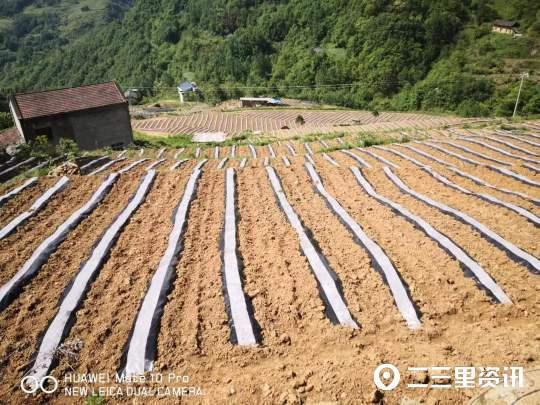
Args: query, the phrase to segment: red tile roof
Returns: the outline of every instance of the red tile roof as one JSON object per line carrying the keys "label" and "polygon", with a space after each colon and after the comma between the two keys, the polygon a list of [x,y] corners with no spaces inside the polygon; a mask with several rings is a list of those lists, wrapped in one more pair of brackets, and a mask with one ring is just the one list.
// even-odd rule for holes
{"label": "red tile roof", "polygon": [[17,94],[14,96],[18,109],[18,114],[20,119],[34,118],[60,114],[125,103],[126,101],[121,91],[115,82],[89,85],[79,87],[22,94]]}
{"label": "red tile roof", "polygon": [[503,20],[495,20],[492,25],[508,28],[518,27],[518,23],[513,21]]}

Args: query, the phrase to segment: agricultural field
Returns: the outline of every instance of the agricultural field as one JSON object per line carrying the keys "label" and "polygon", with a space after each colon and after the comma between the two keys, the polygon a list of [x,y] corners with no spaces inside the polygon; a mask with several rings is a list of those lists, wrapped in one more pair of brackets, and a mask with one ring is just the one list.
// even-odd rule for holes
{"label": "agricultural field", "polygon": [[[281,141],[262,146],[245,144],[189,149],[137,149],[89,158],[74,175],[54,169],[56,176],[15,177],[0,184],[0,395],[12,404],[89,402],[96,403],[179,403],[171,389],[185,387],[182,403],[226,404],[374,403],[401,404],[467,403],[486,390],[479,387],[458,388],[453,377],[436,380],[432,375],[407,373],[408,367],[523,367],[526,373],[540,367],[540,305],[540,122],[529,122],[510,128],[500,127],[428,129],[417,139],[393,138],[399,142],[353,148],[346,138],[314,139],[310,142]],[[261,131],[273,131],[293,116],[276,112],[267,121],[251,111],[220,125],[232,132],[245,130],[241,120],[261,121]],[[401,371],[402,381],[393,391],[378,391],[373,382],[373,370],[382,363],[391,363]],[[305,113],[306,123],[321,126],[352,119],[352,113],[342,112],[327,115]],[[20,389],[23,378],[29,391],[48,375],[60,383],[53,393],[26,394]],[[133,382],[76,382],[72,376],[93,373],[122,376]],[[135,399],[125,395],[127,385],[155,395]],[[432,385],[453,384],[453,389],[409,388],[407,384]],[[0,166],[0,175],[19,163],[12,161]],[[161,372],[165,381],[150,380]]]}
{"label": "agricultural field", "polygon": [[[287,138],[314,133],[342,132],[353,133],[369,131],[385,131],[403,129],[424,129],[437,128],[449,125],[462,124],[470,120],[461,118],[411,113],[399,113],[385,112],[375,115],[370,112],[354,111],[323,111],[283,109],[279,110],[264,110],[229,111],[209,110],[181,113],[176,116],[166,116],[132,121],[132,125],[135,130],[149,134],[177,134],[194,135],[200,133],[222,132],[231,137],[247,131],[280,138]],[[304,123],[296,122],[299,114],[303,119]]]}

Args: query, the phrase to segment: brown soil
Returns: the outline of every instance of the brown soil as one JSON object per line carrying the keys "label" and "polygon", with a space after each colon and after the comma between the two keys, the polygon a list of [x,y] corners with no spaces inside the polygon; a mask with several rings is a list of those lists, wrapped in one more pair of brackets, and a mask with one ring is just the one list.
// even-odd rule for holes
{"label": "brown soil", "polygon": [[[494,196],[506,202],[510,202],[529,210],[537,215],[540,215],[540,207],[531,202],[527,199],[500,192],[491,188],[485,187],[477,184],[473,181],[465,178],[456,174],[450,170],[448,170],[445,166],[417,155],[413,156],[426,164],[430,164],[433,168],[453,182],[472,191],[480,193],[486,193]],[[419,146],[418,148],[423,150],[428,153],[430,153],[428,148]],[[474,171],[469,171],[470,174],[475,175]],[[411,156],[411,154],[407,152],[402,152]],[[489,182],[485,177],[484,180]],[[465,168],[460,169],[464,170]]]}
{"label": "brown soil", "polygon": [[6,309],[0,313],[0,398],[10,397],[13,403],[25,403],[24,399],[18,385],[36,350],[39,338],[55,314],[59,300],[66,287],[80,268],[81,263],[88,257],[94,244],[116,216],[126,204],[138,185],[140,176],[126,174],[118,181],[102,204],[70,234],[36,276],[25,288],[18,298]]}
{"label": "brown soil", "polygon": [[[84,344],[80,354],[80,362],[74,366],[75,372],[82,373],[98,369],[113,372],[119,367],[122,350],[128,339],[141,300],[165,250],[172,227],[173,212],[177,206],[190,173],[187,169],[181,169],[176,174],[158,175],[146,200],[132,217],[111,252],[107,262],[100,272],[79,312],[77,320],[66,341],[81,340]],[[57,371],[58,375],[72,371],[72,365],[67,361],[63,361]],[[106,314],[102,309],[107,308]]]}
{"label": "brown soil", "polygon": [[[471,279],[465,277],[457,261],[447,254],[431,239],[406,220],[367,195],[358,184],[349,168],[326,170],[323,180],[327,189],[359,223],[370,238],[376,241],[392,259],[397,269],[408,284],[413,298],[424,315],[423,322],[429,327],[431,322],[447,314],[452,314],[465,310],[476,312],[489,310],[488,299],[475,285]],[[422,248],[423,255],[411,255],[410,252]],[[440,299],[440,292],[444,292],[445,300]],[[438,263],[437,269],[433,267],[433,263]]]}
{"label": "brown soil", "polygon": [[[522,148],[522,149],[530,151],[534,153],[540,153],[540,147],[535,147],[535,146],[520,142],[520,141],[513,138],[499,137],[495,136],[495,138],[501,141],[510,143]],[[496,147],[517,155],[531,159],[536,159],[536,158],[526,154],[522,152],[511,148],[505,145],[486,138],[481,140],[489,145]]]}
{"label": "brown soil", "polygon": [[[540,198],[540,188],[532,187],[509,177],[487,168],[473,165],[462,161],[456,158],[449,156],[430,148],[419,146],[419,148],[430,154],[446,161],[466,172],[500,188],[506,188],[510,190],[521,192],[536,198]],[[403,167],[411,167],[418,168],[405,160],[389,152],[378,150],[377,153],[379,153],[391,161],[398,164]],[[425,159],[421,159],[421,156],[413,154],[411,151],[404,151],[403,148],[398,149],[403,153],[425,163],[429,162]],[[473,155],[468,157],[474,158]],[[461,153],[465,156],[465,152]]]}
{"label": "brown soil", "polygon": [[[6,202],[0,209],[0,228],[2,228],[18,215],[28,210],[39,196],[40,196],[56,183],[60,178],[46,177],[41,177],[37,183],[24,190],[14,197]],[[6,190],[7,192],[23,183],[19,183]]]}
{"label": "brown soil", "polygon": [[[540,146],[535,146],[522,141],[522,140],[500,136],[501,137],[495,137],[498,139],[502,141],[506,141],[511,143],[517,146],[530,151],[537,154],[540,154]],[[538,139],[533,139],[535,138],[530,139],[529,137],[523,137],[524,140],[529,141],[537,142],[538,144]]]}
{"label": "brown soil", "polygon": [[284,333],[295,342],[300,340],[306,329],[319,329],[327,323],[321,319],[321,301],[317,293],[316,281],[312,276],[307,260],[303,256],[294,230],[289,226],[285,217],[278,207],[264,168],[256,169],[239,172],[237,193],[238,197],[239,225],[238,232],[239,246],[243,261],[245,282],[244,290],[251,299],[255,313],[255,317],[261,328],[263,345],[279,347]]}
{"label": "brown soil", "polygon": [[156,370],[184,370],[191,362],[191,358],[196,358],[200,355],[206,356],[212,353],[223,353],[229,349],[227,319],[223,298],[221,294],[221,256],[219,244],[222,229],[224,205],[224,171],[215,171],[211,170],[204,173],[200,179],[196,197],[191,206],[183,251],[177,270],[177,278],[164,310],[160,334],[158,340],[158,354],[155,366]]}
{"label": "brown soil", "polygon": [[[358,163],[340,152],[330,154],[342,166],[336,169],[319,154],[313,157],[327,189],[386,252],[408,285],[422,316],[423,328],[413,332],[406,327],[382,278],[373,268],[369,257],[314,189],[303,165],[302,147],[295,145],[299,154],[288,169],[281,160],[283,146],[273,164],[281,179],[287,198],[312,234],[341,282],[346,304],[362,328],[357,331],[333,325],[326,317],[315,279],[299,245],[298,237],[279,208],[264,169],[262,151],[256,161],[250,158],[246,169],[237,171],[238,223],[238,251],[243,261],[244,290],[253,305],[254,316],[261,328],[261,342],[256,348],[242,348],[232,345],[222,286],[220,237],[223,231],[225,170],[215,170],[217,160],[206,165],[188,217],[184,248],[162,319],[154,371],[190,376],[189,386],[201,387],[205,396],[184,398],[109,398],[107,403],[295,404],[328,402],[343,404],[369,404],[376,395],[372,371],[383,362],[395,364],[405,378],[407,367],[471,365],[539,367],[540,280],[469,227],[399,191],[381,171],[382,163],[359,152],[374,167],[363,172],[378,192],[405,206],[451,238],[484,267],[511,298],[514,305],[495,305],[466,277],[457,262],[418,229],[364,193],[348,168]],[[159,167],[156,181],[145,202],[129,221],[84,301],[67,341],[83,341],[77,362],[64,359],[52,373],[61,380],[73,369],[78,373],[116,373],[141,300],[164,250],[172,226],[171,217],[196,160],[192,160],[170,173],[171,160]],[[121,177],[103,203],[73,231],[16,300],[0,314],[0,399],[8,403],[83,403],[85,398],[74,399],[61,394],[24,396],[18,386],[37,347],[39,337],[55,314],[63,292],[103,233],[134,192],[146,165],[141,165]],[[511,241],[537,255],[540,231],[512,212],[450,190],[406,161],[384,151],[374,152],[402,166],[396,173],[415,189],[473,215]],[[16,258],[12,264],[5,253],[0,254],[1,280],[14,272],[37,244],[94,191],[103,176],[78,178],[67,191],[20,231],[20,238],[8,238],[2,248]],[[386,404],[398,404],[407,398],[431,404],[465,403],[480,390],[408,389],[404,380],[396,390],[382,395]],[[492,172],[443,157],[460,168],[491,183],[539,197],[538,190]],[[432,167],[462,186],[496,195],[495,191],[479,187],[431,162]],[[497,194],[501,198],[531,209],[521,198]],[[228,166],[240,164],[238,159],[227,162]],[[403,152],[428,164],[410,151]],[[166,381],[165,386],[186,385]]]}
{"label": "brown soil", "polygon": [[[306,227],[311,230],[324,255],[342,282],[345,297],[352,315],[357,319],[363,327],[369,330],[382,323],[389,323],[394,324],[401,319],[399,313],[393,303],[392,296],[379,275],[371,267],[371,261],[365,250],[356,243],[350,233],[326,206],[326,202],[315,193],[300,162],[293,167],[278,171],[289,200]],[[375,313],[371,311],[365,311],[366,308],[381,308]],[[363,291],[376,291],[376,294],[362,294]],[[400,324],[400,329],[406,327]]]}
{"label": "brown soil", "polygon": [[[501,161],[510,163],[514,166],[508,168],[511,170],[521,174],[532,178],[537,177],[537,182],[540,178],[540,175],[529,169],[520,166],[524,161],[516,158],[510,157],[495,151],[485,148],[480,145],[457,140],[454,142],[480,153]],[[497,166],[496,162],[491,162],[458,149],[454,149],[449,145],[444,145],[445,148],[448,147],[452,150],[458,153],[484,163]],[[518,151],[512,150],[502,145],[494,145],[494,146],[518,156],[522,156],[530,159],[531,157],[525,155]],[[488,144],[490,143],[483,141]]]}
{"label": "brown soil", "polygon": [[[503,252],[484,239],[471,227],[462,223],[443,213],[420,202],[412,197],[403,194],[387,178],[385,174],[378,171],[366,171],[367,178],[380,193],[403,205],[426,220],[438,229],[444,230],[445,234],[461,246],[488,271],[510,296],[514,300],[519,300],[528,296],[532,298],[539,282],[526,268],[515,263]],[[529,237],[531,237],[539,231],[533,230]],[[405,171],[398,171],[398,175],[403,176]],[[521,280],[517,284],[516,280]]]}
{"label": "brown soil", "polygon": [[536,240],[531,239],[531,235],[535,234],[535,225],[513,211],[498,205],[491,204],[477,197],[466,195],[442,184],[423,171],[419,171],[415,173],[405,171],[400,174],[400,178],[409,186],[413,189],[429,197],[442,202],[449,206],[457,209],[473,217],[503,237],[536,256],[539,256],[540,250],[540,246]]}
{"label": "brown soil", "polygon": [[0,241],[0,286],[8,281],[30,257],[36,248],[49,236],[76,210],[85,204],[98,187],[102,180],[96,177],[85,178],[73,177],[65,189],[53,197],[43,210],[15,230],[11,235]]}

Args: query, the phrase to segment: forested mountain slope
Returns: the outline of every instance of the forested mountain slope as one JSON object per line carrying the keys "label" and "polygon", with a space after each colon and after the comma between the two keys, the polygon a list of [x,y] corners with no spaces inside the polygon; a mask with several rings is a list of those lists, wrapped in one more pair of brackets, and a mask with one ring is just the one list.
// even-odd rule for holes
{"label": "forested mountain slope", "polygon": [[[311,99],[358,108],[455,111],[467,115],[510,114],[517,90],[519,74],[526,71],[532,73],[523,90],[523,113],[540,113],[540,87],[538,83],[538,71],[540,67],[540,2],[532,0],[290,0],[3,0],[0,6],[0,87],[4,94],[15,91],[66,86],[116,79],[123,87],[173,88],[183,78],[197,81],[210,101],[245,94],[277,94]],[[522,37],[491,33],[491,23],[496,17],[519,21]]]}

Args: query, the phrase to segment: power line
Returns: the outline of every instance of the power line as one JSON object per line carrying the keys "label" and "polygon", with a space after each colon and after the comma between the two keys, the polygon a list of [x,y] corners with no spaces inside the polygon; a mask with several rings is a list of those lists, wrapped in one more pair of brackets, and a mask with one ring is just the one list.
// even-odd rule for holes
{"label": "power line", "polygon": [[[394,80],[374,80],[376,81],[349,83],[329,84],[293,85],[295,84],[279,84],[263,86],[222,86],[218,84],[209,84],[206,92],[210,91],[243,90],[273,90],[296,89],[308,89],[331,88],[349,88],[379,84],[414,85],[415,82]],[[177,86],[144,86],[128,85],[130,86],[121,85],[122,88],[131,89],[144,89],[167,90],[177,90]],[[446,80],[439,83],[462,83],[462,80]],[[211,88],[215,86],[215,90]]]}

